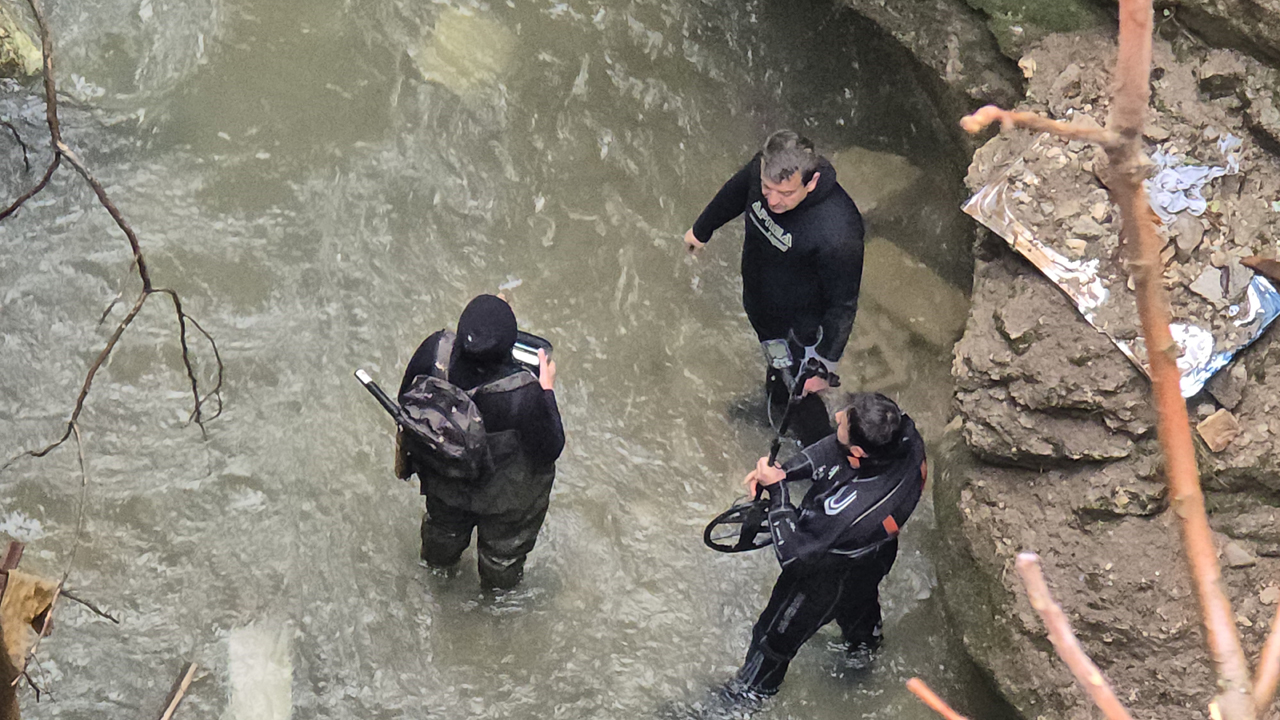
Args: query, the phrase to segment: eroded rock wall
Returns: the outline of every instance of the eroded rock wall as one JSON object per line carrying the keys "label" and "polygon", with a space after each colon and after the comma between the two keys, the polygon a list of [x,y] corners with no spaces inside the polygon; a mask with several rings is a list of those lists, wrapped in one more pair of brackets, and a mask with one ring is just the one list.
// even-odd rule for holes
{"label": "eroded rock wall", "polygon": [[[976,253],[972,309],[963,339],[956,346],[953,370],[960,427],[950,436],[950,457],[935,482],[935,505],[946,557],[939,564],[940,587],[967,647],[1017,709],[1029,718],[1093,718],[1098,716],[1055,655],[1012,567],[1016,552],[1033,549],[1043,557],[1047,578],[1082,642],[1136,717],[1207,718],[1214,687],[1196,600],[1185,567],[1176,515],[1168,508],[1146,381],[1110,341],[1082,319],[1071,302],[1031,264],[984,229]],[[1280,346],[1274,327],[1191,401],[1194,422],[1223,407],[1236,414],[1243,432],[1220,454],[1201,446],[1200,466],[1229,594],[1248,656],[1256,659],[1280,594],[1280,468],[1276,458],[1280,420]],[[1275,70],[1244,55],[1215,49],[1182,32],[1176,45],[1156,42],[1149,144],[1191,151],[1229,132],[1245,138],[1241,177],[1207,190],[1220,204],[1204,216],[1206,244],[1194,251],[1207,264],[1246,253],[1275,255],[1280,214],[1271,203],[1280,196],[1280,161],[1266,150],[1268,132],[1256,119],[1275,110],[1262,90],[1275,82]],[[1028,46],[1023,65],[1034,70],[1020,108],[1060,117],[1073,113],[1104,119],[1115,38],[1107,31],[1048,36]],[[976,153],[968,181],[975,190],[1033,150],[1034,136],[1014,133],[994,138]],[[1058,187],[1035,230],[1048,235],[1057,223],[1072,222],[1055,209],[1078,198],[1081,215],[1092,207],[1106,169],[1088,166],[1093,176],[1077,188]],[[1171,249],[1165,284],[1182,292],[1193,275]],[[1084,151],[1062,154],[1062,163],[1088,163]],[[1099,225],[1113,225],[1110,212],[1099,214]]]}

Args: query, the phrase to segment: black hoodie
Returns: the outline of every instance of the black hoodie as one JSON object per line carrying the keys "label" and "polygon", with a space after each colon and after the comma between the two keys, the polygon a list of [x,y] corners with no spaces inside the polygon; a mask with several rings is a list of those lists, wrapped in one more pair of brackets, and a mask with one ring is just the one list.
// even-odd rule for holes
{"label": "black hoodie", "polygon": [[855,203],[837,182],[835,170],[826,159],[819,159],[817,187],[797,206],[784,214],[771,213],[761,191],[761,154],[756,155],[721,188],[693,225],[694,236],[701,242],[709,241],[714,231],[743,212],[747,215],[741,265],[744,308],[761,340],[785,337],[787,330],[794,330],[802,343],[811,342],[820,326],[823,337],[816,350],[827,360],[839,361],[849,337],[856,313],[863,261],[863,222]]}

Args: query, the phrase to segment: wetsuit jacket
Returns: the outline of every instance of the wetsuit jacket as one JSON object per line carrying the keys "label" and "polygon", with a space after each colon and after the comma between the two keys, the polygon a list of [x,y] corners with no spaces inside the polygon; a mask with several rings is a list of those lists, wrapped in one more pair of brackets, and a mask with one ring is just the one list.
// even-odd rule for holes
{"label": "wetsuit jacket", "polygon": [[[473,482],[460,482],[437,478],[412,464],[407,465],[422,481],[421,492],[452,507],[480,514],[498,514],[528,506],[549,491],[554,480],[554,464],[563,450],[565,439],[554,391],[542,389],[534,377],[529,382],[507,391],[477,393],[473,400],[484,422],[489,450],[493,460],[493,471]],[[516,373],[529,373],[528,369],[510,360],[490,366],[478,366],[460,354],[460,344],[455,343],[449,366],[449,381],[466,391]],[[400,390],[401,397],[418,375],[431,374],[443,330],[431,335],[421,344],[408,364]]]}
{"label": "wetsuit jacket", "polygon": [[[769,522],[775,552],[783,568],[814,566],[823,561],[860,557],[863,551],[896,536],[919,501],[926,478],[924,443],[910,418],[903,414],[897,440],[888,448],[860,461],[861,468],[852,468],[848,455],[834,434],[806,448],[782,467],[787,473],[786,480],[765,488],[770,494]],[[787,486],[790,481],[812,479],[812,485],[798,508],[792,505]]]}
{"label": "wetsuit jacket", "polygon": [[818,185],[801,203],[788,212],[776,215],[770,211],[762,193],[759,153],[721,188],[693,225],[693,235],[702,243],[710,240],[714,231],[740,214],[746,213],[745,234],[741,263],[744,307],[761,340],[787,337],[787,330],[794,330],[802,343],[811,343],[820,326],[823,335],[816,351],[828,360],[837,361],[842,354],[854,323],[863,265],[863,221],[854,202],[837,182],[835,170],[826,159],[820,159]]}

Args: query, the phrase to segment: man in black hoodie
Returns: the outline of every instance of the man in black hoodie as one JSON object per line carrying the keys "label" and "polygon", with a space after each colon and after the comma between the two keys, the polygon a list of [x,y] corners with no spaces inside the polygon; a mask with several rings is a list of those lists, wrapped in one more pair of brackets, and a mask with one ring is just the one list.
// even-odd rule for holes
{"label": "man in black hoodie", "polygon": [[[755,625],[744,664],[729,689],[740,697],[752,699],[777,693],[791,660],[805,642],[829,621],[836,620],[855,662],[866,663],[881,640],[881,612],[877,587],[896,559],[897,536],[921,497],[927,475],[924,443],[913,422],[892,400],[875,392],[846,395],[836,404],[836,433],[806,448],[780,468],[762,457],[745,481],[752,496],[759,485],[770,496],[768,522],[776,555],[782,569],[767,606]],[[792,504],[787,483],[799,480],[813,481],[798,508]]]}
{"label": "man in black hoodie", "polygon": [[469,303],[459,318],[457,331],[439,330],[424,340],[408,363],[399,393],[401,403],[419,375],[435,375],[470,393],[484,424],[493,467],[475,480],[461,481],[437,475],[406,452],[403,445],[398,449],[397,473],[402,479],[417,473],[427,509],[421,525],[421,557],[429,566],[444,568],[456,564],[476,530],[478,567],[482,585],[505,590],[520,582],[527,555],[532,550],[548,510],[556,462],[566,442],[554,392],[555,364],[540,350],[537,377],[513,360],[511,353],[517,337],[517,321],[509,305],[500,297],[480,294]]}
{"label": "man in black hoodie", "polygon": [[[789,130],[779,130],[770,136],[761,151],[725,183],[684,237],[689,251],[698,252],[711,238],[714,231],[740,214],[746,213],[745,234],[741,263],[744,309],[769,358],[769,341],[788,341],[793,362],[790,375],[797,373],[807,345],[815,351],[817,359],[833,371],[844,350],[855,319],[863,262],[863,222],[855,203],[838,183],[835,170],[827,160],[816,154],[812,142]],[[792,420],[802,444],[810,444],[832,432],[817,396],[807,396],[796,409]],[[782,371],[772,366],[765,383],[773,402],[785,396]],[[805,385],[806,394],[826,388],[824,380],[812,377]]]}

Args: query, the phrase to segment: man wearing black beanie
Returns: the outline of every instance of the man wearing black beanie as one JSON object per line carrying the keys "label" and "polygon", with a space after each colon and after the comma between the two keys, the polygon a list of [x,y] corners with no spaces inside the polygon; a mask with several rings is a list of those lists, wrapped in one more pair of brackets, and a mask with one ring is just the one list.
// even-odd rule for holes
{"label": "man wearing black beanie", "polygon": [[557,460],[564,447],[564,433],[554,393],[555,364],[540,350],[538,377],[512,359],[511,352],[517,338],[517,320],[507,301],[492,295],[479,295],[470,302],[460,316],[456,333],[446,329],[433,333],[418,348],[408,364],[399,393],[401,401],[419,375],[435,375],[468,392],[483,421],[492,464],[477,480],[458,480],[437,475],[401,449],[397,465],[401,478],[417,473],[427,508],[421,526],[422,558],[431,567],[446,568],[455,565],[470,542],[472,530],[477,530],[478,566],[482,585],[500,590],[512,587],[520,581],[527,555],[533,548],[546,515]]}

